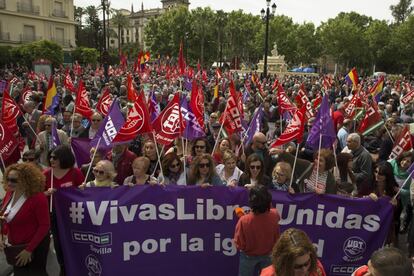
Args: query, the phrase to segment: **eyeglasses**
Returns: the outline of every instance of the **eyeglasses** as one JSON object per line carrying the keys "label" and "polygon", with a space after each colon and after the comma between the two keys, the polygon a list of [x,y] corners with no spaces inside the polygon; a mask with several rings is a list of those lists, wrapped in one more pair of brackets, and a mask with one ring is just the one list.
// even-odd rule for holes
{"label": "eyeglasses", "polygon": [[277,172],[274,174],[281,177],[284,177],[285,175],[285,174]]}
{"label": "eyeglasses", "polygon": [[311,260],[309,257],[309,259],[306,263],[294,265],[293,268],[294,269],[299,270],[304,268],[310,265]]}
{"label": "eyeglasses", "polygon": [[93,173],[95,174],[104,175],[105,173],[105,171],[96,169],[93,169]]}
{"label": "eyeglasses", "polygon": [[206,148],[206,146],[196,145],[195,144],[195,148],[198,149],[202,149]]}
{"label": "eyeglasses", "polygon": [[24,162],[32,162],[36,159],[34,158],[29,158],[23,157],[22,160]]}
{"label": "eyeglasses", "polygon": [[172,164],[168,167],[175,169],[174,168],[180,167],[180,163],[174,163],[176,164]]}
{"label": "eyeglasses", "polygon": [[58,158],[54,155],[52,155],[51,154],[50,159],[56,160]]}
{"label": "eyeglasses", "polygon": [[6,181],[12,183],[16,183],[14,184],[18,183],[18,179],[16,178],[7,177],[6,180]]}
{"label": "eyeglasses", "polygon": [[251,165],[250,168],[252,170],[260,170],[261,168],[260,164],[259,166],[257,166]]}
{"label": "eyeglasses", "polygon": [[102,120],[98,119],[92,119],[92,122],[100,122]]}
{"label": "eyeglasses", "polygon": [[209,168],[210,167],[210,163],[199,163],[199,167],[202,168]]}
{"label": "eyeglasses", "polygon": [[306,262],[302,264],[296,264],[292,267],[296,270],[300,270],[309,266],[311,262],[311,258],[308,258],[310,259]]}
{"label": "eyeglasses", "polygon": [[53,125],[49,124],[46,124],[43,126],[47,127],[51,127]]}

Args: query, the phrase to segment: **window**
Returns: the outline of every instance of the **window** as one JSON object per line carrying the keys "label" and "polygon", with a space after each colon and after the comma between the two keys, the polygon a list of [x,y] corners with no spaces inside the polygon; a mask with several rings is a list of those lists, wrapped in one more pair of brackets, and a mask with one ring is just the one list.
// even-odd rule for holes
{"label": "window", "polygon": [[33,26],[28,25],[24,25],[23,28],[23,36],[22,40],[25,41],[34,41],[35,39],[35,27]]}
{"label": "window", "polygon": [[63,3],[58,1],[56,1],[55,0],[54,5],[53,15],[59,17],[66,17],[63,6]]}
{"label": "window", "polygon": [[55,33],[56,37],[56,41],[59,43],[63,43],[64,41],[64,29],[62,28],[56,28]]}

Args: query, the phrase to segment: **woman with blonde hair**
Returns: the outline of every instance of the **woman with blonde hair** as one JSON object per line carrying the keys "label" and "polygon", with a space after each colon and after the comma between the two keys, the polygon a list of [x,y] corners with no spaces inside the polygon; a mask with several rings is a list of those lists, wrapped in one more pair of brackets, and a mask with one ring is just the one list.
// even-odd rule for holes
{"label": "woman with blonde hair", "polygon": [[9,166],[4,173],[3,185],[5,191],[7,191],[0,210],[0,214],[2,222],[2,226],[0,238],[0,250],[5,249],[6,241],[2,239],[4,234],[7,238],[7,243],[16,246],[22,246],[20,253],[16,256],[12,256],[16,261],[13,268],[15,276],[24,275],[47,275],[46,269],[47,257],[49,249],[50,237],[49,235],[50,221],[47,198],[43,192],[45,187],[45,177],[39,169],[32,164],[26,162]]}
{"label": "woman with blonde hair", "polygon": [[244,173],[237,166],[237,158],[235,154],[230,150],[225,150],[222,156],[222,158],[223,164],[220,164],[216,166],[216,171],[218,175],[224,183],[228,186],[237,186],[239,181],[240,176]]}
{"label": "woman with blonde hair", "polygon": [[143,157],[138,157],[132,162],[133,175],[129,176],[125,179],[123,184],[126,185],[132,186],[139,185],[145,185],[150,184],[152,185],[157,184],[157,180],[154,176],[147,174],[148,169],[150,166],[150,162],[149,158],[145,157],[141,156]]}
{"label": "woman with blonde hair", "polygon": [[274,247],[272,254],[272,265],[262,270],[260,276],[284,276],[288,275],[297,276],[326,276],[323,266],[319,260],[318,261],[316,250],[311,241],[305,232],[301,230],[293,228],[289,228],[283,232]]}
{"label": "woman with blonde hair", "polygon": [[113,188],[119,186],[113,181],[117,174],[114,167],[113,163],[107,160],[102,160],[98,162],[97,162],[95,166],[92,170],[93,173],[95,177],[95,179],[86,183],[86,184],[80,186],[80,188],[87,187],[109,187]]}
{"label": "woman with blonde hair", "polygon": [[287,191],[291,193],[294,193],[299,191],[298,186],[297,188],[296,183],[292,183],[292,187],[290,187],[290,181],[292,173],[292,168],[290,164],[286,162],[281,161],[276,164],[272,172],[272,189],[278,190],[281,191]]}

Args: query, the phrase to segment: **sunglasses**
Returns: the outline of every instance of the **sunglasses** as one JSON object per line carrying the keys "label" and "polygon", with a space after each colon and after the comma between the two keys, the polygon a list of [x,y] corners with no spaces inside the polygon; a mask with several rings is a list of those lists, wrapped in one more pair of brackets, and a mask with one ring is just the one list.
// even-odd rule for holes
{"label": "sunglasses", "polygon": [[96,174],[103,175],[106,173],[104,171],[96,169],[93,169],[93,173]]}
{"label": "sunglasses", "polygon": [[261,168],[261,166],[256,166],[252,165],[251,164],[250,169],[255,170],[260,170]]}
{"label": "sunglasses", "polygon": [[34,158],[27,158],[23,157],[22,160],[24,162],[32,162],[36,159]]}
{"label": "sunglasses", "polygon": [[172,164],[168,167],[172,168],[175,168],[180,167],[180,164],[178,163],[174,163],[176,164]]}
{"label": "sunglasses", "polygon": [[306,262],[302,264],[298,264],[293,266],[294,269],[296,270],[300,270],[304,268],[305,268],[310,265],[311,261],[310,257],[309,260]]}
{"label": "sunglasses", "polygon": [[12,178],[8,177],[7,176],[6,181],[12,183],[16,183],[14,184],[18,183],[18,179],[16,178]]}
{"label": "sunglasses", "polygon": [[200,163],[199,166],[201,168],[209,168],[210,167],[210,163]]}
{"label": "sunglasses", "polygon": [[205,146],[204,146],[196,145],[195,148],[198,149],[203,149],[207,147]]}
{"label": "sunglasses", "polygon": [[100,122],[102,120],[98,119],[92,119],[92,122]]}
{"label": "sunglasses", "polygon": [[50,159],[56,160],[58,158],[54,155],[52,155],[51,154]]}

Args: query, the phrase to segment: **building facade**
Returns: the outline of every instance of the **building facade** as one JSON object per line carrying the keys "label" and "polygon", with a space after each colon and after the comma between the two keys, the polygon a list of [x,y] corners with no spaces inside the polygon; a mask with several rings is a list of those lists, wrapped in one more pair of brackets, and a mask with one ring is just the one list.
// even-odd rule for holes
{"label": "building facade", "polygon": [[190,4],[189,0],[161,0],[162,8],[144,9],[144,4],[142,1],[140,10],[135,12],[132,5],[130,11],[122,9],[121,11],[129,20],[129,27],[121,29],[120,35],[118,35],[118,28],[110,20],[110,27],[112,35],[109,40],[109,46],[113,48],[118,48],[118,38],[120,38],[121,45],[129,43],[138,43],[140,47],[145,49],[144,30],[146,25],[152,18],[156,18],[169,9],[181,6],[185,6],[188,10]]}
{"label": "building facade", "polygon": [[0,45],[18,46],[22,44],[42,40],[51,40],[61,45],[65,51],[69,51],[76,46],[75,41],[74,5],[73,0],[0,0]]}

